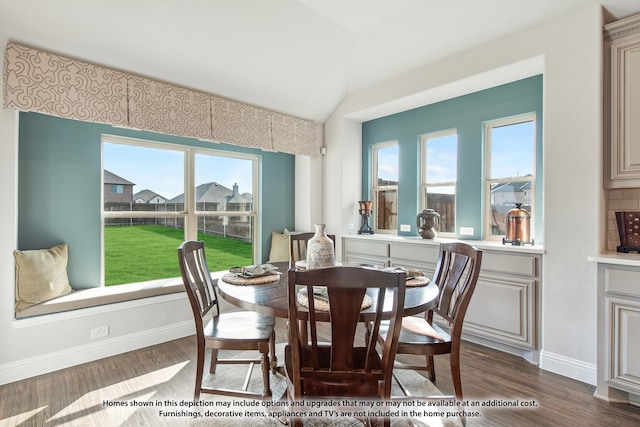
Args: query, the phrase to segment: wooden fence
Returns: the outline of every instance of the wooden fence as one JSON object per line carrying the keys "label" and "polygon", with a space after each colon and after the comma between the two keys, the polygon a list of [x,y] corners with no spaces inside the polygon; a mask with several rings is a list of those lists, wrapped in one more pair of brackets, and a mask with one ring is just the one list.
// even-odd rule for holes
{"label": "wooden fence", "polygon": [[[115,212],[140,212],[159,213],[157,217],[131,217],[121,216],[117,218],[105,218],[105,226],[121,226],[154,225],[184,229],[184,219],[175,217],[161,217],[162,212],[181,212],[184,208],[184,203],[133,203],[107,202],[104,207],[104,211]],[[216,215],[218,203],[199,203],[196,208],[197,211],[206,212],[211,212],[211,214],[198,215],[198,232],[230,238],[251,243],[253,239],[253,224],[252,217],[243,216],[233,217]]]}

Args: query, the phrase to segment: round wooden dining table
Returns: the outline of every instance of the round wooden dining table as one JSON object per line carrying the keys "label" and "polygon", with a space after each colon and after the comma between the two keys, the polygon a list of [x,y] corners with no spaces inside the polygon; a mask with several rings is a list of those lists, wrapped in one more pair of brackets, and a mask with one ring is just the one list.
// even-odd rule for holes
{"label": "round wooden dining table", "polygon": [[[270,283],[251,285],[240,285],[228,283],[221,278],[217,280],[218,288],[223,299],[243,309],[282,318],[288,318],[288,274],[289,262],[271,263],[278,268],[279,280]],[[406,290],[404,308],[404,316],[410,316],[427,311],[434,307],[437,302],[439,291],[436,285],[431,282],[423,286],[407,286]],[[372,320],[375,314],[375,305],[361,311],[360,320],[364,322]],[[392,302],[393,295],[391,292],[385,299],[385,305]]]}

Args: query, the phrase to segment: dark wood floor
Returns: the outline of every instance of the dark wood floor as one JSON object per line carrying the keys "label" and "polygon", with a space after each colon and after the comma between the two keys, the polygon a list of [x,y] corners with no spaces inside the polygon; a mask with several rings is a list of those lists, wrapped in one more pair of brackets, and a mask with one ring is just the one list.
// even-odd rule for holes
{"label": "dark wood floor", "polygon": [[[127,426],[190,425],[190,420],[177,424],[174,419],[164,422],[159,419],[156,411],[132,406],[116,408],[108,405],[116,401],[158,402],[168,399],[189,401],[192,395],[194,368],[195,343],[192,336],[10,384],[0,387],[0,426]],[[464,343],[462,357],[462,377],[465,400],[484,402],[492,400],[526,400],[536,402],[535,409],[509,408],[480,408],[482,417],[467,419],[467,426],[640,426],[640,408],[629,405],[607,403],[592,396],[594,390],[592,386],[541,370],[520,358],[470,343]],[[444,393],[452,393],[447,357],[437,357],[436,361],[437,385]],[[278,336],[285,337],[284,326],[279,321]]]}

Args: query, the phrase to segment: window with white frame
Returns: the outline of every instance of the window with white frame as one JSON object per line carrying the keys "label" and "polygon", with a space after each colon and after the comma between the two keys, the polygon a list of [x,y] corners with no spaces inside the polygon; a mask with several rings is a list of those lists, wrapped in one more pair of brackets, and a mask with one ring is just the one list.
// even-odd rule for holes
{"label": "window with white frame", "polygon": [[[185,240],[204,240],[210,271],[224,270],[234,266],[252,264],[255,258],[255,245],[257,209],[258,156],[104,135],[102,139],[103,163],[103,279],[106,286],[179,277],[180,273],[177,261],[177,248]],[[113,185],[123,186],[122,194],[109,194]]]}
{"label": "window with white frame", "polygon": [[443,235],[450,234],[455,236],[456,224],[455,211],[456,203],[457,159],[457,134],[455,129],[432,133],[421,136],[421,192],[420,201],[422,209],[433,209],[441,215],[441,225],[440,230]]}
{"label": "window with white frame", "polygon": [[388,233],[397,233],[397,216],[398,194],[399,166],[399,149],[397,141],[391,141],[373,145],[372,150],[372,178],[373,176],[372,189],[373,203],[372,212],[374,228],[377,232]]}
{"label": "window with white frame", "polygon": [[536,159],[535,153],[536,130],[536,118],[535,113],[522,115],[486,122],[484,126],[485,154],[485,238],[489,240],[498,239],[505,236],[506,214],[518,204],[531,214],[530,228],[532,237],[534,236]]}

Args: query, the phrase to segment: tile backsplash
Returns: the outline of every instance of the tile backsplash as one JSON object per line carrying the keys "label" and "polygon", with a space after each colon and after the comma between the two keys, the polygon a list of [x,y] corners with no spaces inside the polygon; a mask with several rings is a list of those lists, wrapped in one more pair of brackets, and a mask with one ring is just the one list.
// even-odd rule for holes
{"label": "tile backsplash", "polygon": [[615,211],[640,211],[640,188],[630,188],[628,189],[621,189],[609,190],[608,195],[607,229],[607,244],[606,251],[615,251],[620,242],[617,225],[615,217]]}

